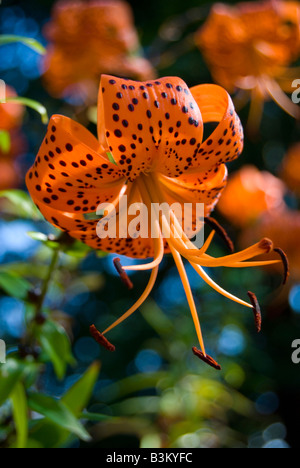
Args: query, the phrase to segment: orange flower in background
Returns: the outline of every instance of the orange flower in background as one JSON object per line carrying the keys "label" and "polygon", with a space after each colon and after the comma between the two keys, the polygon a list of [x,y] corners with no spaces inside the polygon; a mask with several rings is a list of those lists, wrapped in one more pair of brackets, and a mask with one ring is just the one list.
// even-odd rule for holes
{"label": "orange flower in background", "polygon": [[[273,212],[265,214],[254,227],[248,229],[242,234],[240,242],[241,245],[246,245],[258,236],[271,236],[273,242],[282,247],[287,255],[289,262],[291,279],[300,281],[300,245],[299,241],[300,237],[300,211],[287,209],[279,213]],[[276,272],[280,272],[280,265],[273,264],[270,268]]]}
{"label": "orange flower in background", "polygon": [[197,33],[195,39],[209,67],[215,81],[223,86],[231,93],[240,90],[240,96],[242,100],[247,96],[251,98],[251,105],[249,117],[249,128],[258,128],[263,108],[263,102],[271,98],[277,102],[283,109],[295,118],[299,118],[299,108],[284,93],[281,87],[286,91],[291,92],[291,84],[294,78],[298,78],[299,70],[295,69],[294,73],[287,67],[300,56],[300,8],[298,2],[294,2],[275,0],[269,0],[262,2],[247,2],[231,6],[219,3],[214,5],[207,20]]}
{"label": "orange flower in background", "polygon": [[18,130],[14,131],[10,132],[10,146],[9,150],[5,153],[0,147],[0,190],[4,190],[18,187],[20,183],[21,179],[21,170],[19,164],[18,157],[26,152],[27,142],[23,134]]}
{"label": "orange flower in background", "polygon": [[44,78],[46,86],[50,93],[56,97],[76,96],[80,93],[83,102],[92,102],[96,100],[99,82],[101,73],[110,73],[144,80],[154,78],[154,71],[150,63],[140,55],[140,46],[136,31],[134,27],[132,14],[129,4],[120,0],[61,0],[56,3],[54,7],[51,21],[45,26],[45,35],[49,41],[48,52],[46,57]]}
{"label": "orange flower in background", "polygon": [[17,187],[19,184],[20,180],[20,176],[18,166],[12,161],[10,161],[6,159],[1,159],[0,157],[0,190],[5,190]]}
{"label": "orange flower in background", "polygon": [[222,215],[228,219],[233,224],[238,227],[242,228],[252,224],[264,213],[268,211],[280,212],[285,209],[284,197],[286,190],[284,183],[267,171],[259,171],[255,166],[249,165],[230,175],[227,185],[218,204],[218,208]]}
{"label": "orange flower in background", "polygon": [[289,188],[293,191],[298,195],[300,195],[300,143],[297,143],[291,146],[284,158],[282,164],[281,176]]}
{"label": "orange flower in background", "polygon": [[[15,103],[11,103],[7,102],[8,103],[0,103],[0,130],[4,130],[9,131],[13,130],[21,126],[24,113],[24,106]],[[11,86],[6,86],[6,98],[17,97],[15,90]]]}
{"label": "orange flower in background", "polygon": [[[26,146],[26,140],[20,129],[23,120],[24,110],[24,106],[16,103],[5,102],[0,104],[0,134],[2,131],[6,132],[9,139],[9,149],[6,151],[0,147],[0,190],[4,190],[17,187],[20,182],[20,169],[16,160],[19,155],[23,153]],[[6,98],[13,98],[18,96],[15,91],[11,86],[6,86]]]}
{"label": "orange flower in background", "polygon": [[[259,306],[253,293],[249,292],[250,302],[237,298],[217,285],[203,268],[220,266],[237,268],[277,263],[279,260],[257,261],[247,261],[258,255],[271,252],[274,244],[268,239],[264,239],[241,252],[214,259],[207,252],[216,231],[222,231],[219,225],[209,216],[217,202],[226,182],[227,172],[225,163],[233,160],[240,155],[243,145],[243,131],[231,100],[226,91],[217,85],[200,85],[189,89],[184,81],[175,77],[162,78],[156,81],[139,82],[103,75],[100,86],[98,110],[98,140],[79,124],[58,114],[52,117],[46,135],[33,166],[27,174],[26,182],[32,198],[47,220],[55,226],[94,248],[142,259],[154,259],[141,264],[122,268],[119,259],[114,260],[121,277],[130,285],[125,270],[152,270],[149,283],[138,301],[123,315],[101,334],[95,328],[91,329],[93,336],[110,350],[115,349],[103,336],[139,308],[149,295],[156,281],[159,266],[165,253],[170,252],[173,256],[185,290],[201,349],[193,349],[194,353],[210,365],[219,368],[216,362],[206,354],[199,321],[193,297],[182,259],[186,259],[204,281],[221,294],[232,300],[253,310],[258,331],[260,327]],[[201,249],[196,248],[186,234],[175,211],[169,206],[175,202],[192,204],[203,203],[205,208],[204,219],[213,229]],[[167,202],[169,208],[168,215],[154,210],[152,224],[154,235],[149,231],[145,237],[133,237],[129,235],[130,218],[122,218],[120,206],[125,194],[128,198],[128,205],[143,202],[151,213],[153,203],[161,204]],[[125,239],[120,236],[99,239],[96,231],[99,220],[94,217],[98,204],[109,201],[117,210],[117,227],[126,231]],[[218,122],[217,127],[209,137],[203,141],[203,126],[209,122]],[[203,226],[203,217],[197,225],[199,229]]]}

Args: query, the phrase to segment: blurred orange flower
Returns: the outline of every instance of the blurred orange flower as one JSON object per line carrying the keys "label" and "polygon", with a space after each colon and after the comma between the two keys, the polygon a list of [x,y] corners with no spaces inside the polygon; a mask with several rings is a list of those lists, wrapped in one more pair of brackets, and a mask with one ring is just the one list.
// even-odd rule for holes
{"label": "blurred orange flower", "polygon": [[195,40],[210,68],[214,80],[222,85],[230,92],[240,90],[240,99],[251,98],[251,105],[249,117],[249,127],[253,129],[259,125],[264,101],[272,98],[287,112],[295,118],[299,118],[299,108],[287,97],[283,91],[292,91],[291,86],[292,80],[299,77],[295,74],[292,79],[293,74],[287,67],[300,56],[300,7],[298,2],[274,0],[268,0],[263,2],[248,2],[230,6],[223,4],[215,4],[206,22],[196,34]]}
{"label": "blurred orange flower", "polygon": [[249,165],[236,172],[229,178],[227,186],[223,192],[218,204],[219,211],[225,217],[234,225],[241,228],[251,224],[256,221],[261,215],[267,211],[272,211],[281,212],[285,206],[284,200],[285,188],[284,183],[267,171],[259,171],[255,166]]}
{"label": "blurred orange flower", "polygon": [[[240,245],[245,245],[257,236],[270,236],[275,246],[279,245],[285,252],[289,260],[290,272],[291,278],[294,280],[300,280],[300,245],[299,241],[300,235],[300,211],[287,209],[280,212],[273,211],[271,212],[265,213],[258,223],[254,226],[244,231],[240,240]],[[272,264],[270,268],[276,272],[280,272],[282,268],[279,264]]]}
{"label": "blurred orange flower", "polygon": [[50,42],[45,62],[45,71],[44,78],[47,88],[52,95],[56,97],[72,96],[80,94],[83,102],[92,102],[96,100],[101,73],[110,73],[145,80],[154,78],[154,71],[150,63],[140,55],[140,46],[136,31],[134,27],[132,14],[129,4],[120,0],[92,0],[88,1],[78,0],[61,0],[55,4],[51,21],[45,26],[45,35]]}
{"label": "blurred orange flower", "polygon": [[[12,103],[6,102],[8,103],[0,103],[0,130],[10,131],[19,127],[22,123],[23,116],[24,112],[24,108],[21,104]],[[6,86],[6,98],[17,97],[15,90],[11,86]]]}
{"label": "blurred orange flower", "polygon": [[300,195],[300,142],[299,142],[291,146],[284,159],[282,164],[282,168],[281,175],[283,179],[286,183],[289,188],[297,194]]}
{"label": "blurred orange flower", "polygon": [[4,190],[14,188],[18,186],[20,179],[18,169],[13,161],[12,161],[5,159],[1,159],[0,157],[0,190]]}
{"label": "blurred orange flower", "polygon": [[[9,139],[9,148],[6,152],[0,145],[0,190],[4,190],[17,187],[20,182],[20,169],[16,160],[19,155],[24,152],[26,145],[26,140],[20,129],[22,123],[24,112],[24,106],[16,103],[8,103],[0,103],[0,132],[2,131],[7,132]],[[6,85],[6,98],[13,97],[18,97],[14,89]]]}
{"label": "blurred orange flower", "polygon": [[18,163],[17,158],[20,154],[24,152],[24,148],[26,147],[26,141],[23,135],[20,131],[10,132],[10,148],[8,152],[4,152],[0,147],[0,190],[4,190],[17,187],[19,184],[21,179],[20,174],[21,171]]}

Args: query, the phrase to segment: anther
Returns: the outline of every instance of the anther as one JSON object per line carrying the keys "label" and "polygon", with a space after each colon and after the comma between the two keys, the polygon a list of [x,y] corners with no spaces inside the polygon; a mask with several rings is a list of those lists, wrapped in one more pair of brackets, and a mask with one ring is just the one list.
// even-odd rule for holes
{"label": "anther", "polygon": [[266,251],[266,253],[270,253],[273,249],[273,243],[270,239],[266,238],[264,238],[259,242],[258,247],[261,249]]}
{"label": "anther", "polygon": [[218,235],[223,239],[231,252],[232,254],[234,251],[234,245],[232,241],[226,231],[218,222],[218,221],[211,217],[205,217],[204,220],[211,228],[215,230]]}
{"label": "anther", "polygon": [[122,266],[119,258],[115,258],[113,261],[115,267],[123,282],[127,287],[129,290],[133,289],[133,284],[125,271]]}
{"label": "anther", "polygon": [[204,355],[200,350],[195,347],[193,347],[192,350],[195,356],[196,356],[209,365],[217,370],[221,370],[221,366],[210,356],[206,354],[204,357]]}
{"label": "anther", "polygon": [[284,251],[280,248],[274,248],[274,252],[278,253],[280,256],[283,264],[284,270],[283,285],[285,285],[288,279],[290,272],[289,265],[289,261],[287,256]]}
{"label": "anther", "polygon": [[113,352],[114,350],[115,352],[115,346],[108,341],[103,334],[99,332],[95,326],[96,325],[91,325],[90,328],[90,333],[92,337],[93,337],[95,341],[109,351]]}
{"label": "anther", "polygon": [[254,319],[257,332],[259,333],[261,330],[262,319],[260,307],[256,296],[253,292],[249,291],[248,290],[248,295],[252,305],[253,309]]}

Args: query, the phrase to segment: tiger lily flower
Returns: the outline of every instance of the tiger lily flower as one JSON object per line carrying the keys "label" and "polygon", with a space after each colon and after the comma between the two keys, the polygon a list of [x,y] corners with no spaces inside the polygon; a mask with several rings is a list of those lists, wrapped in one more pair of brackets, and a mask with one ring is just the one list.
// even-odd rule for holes
{"label": "tiger lily flower", "polygon": [[237,92],[235,101],[241,105],[251,99],[249,118],[249,129],[255,132],[259,125],[262,114],[264,101],[272,99],[289,114],[298,119],[300,115],[299,107],[286,96],[285,92],[293,93],[292,83],[299,75],[299,68],[289,68],[289,65],[298,59],[300,55],[300,8],[298,2],[275,0],[267,0],[262,2],[245,2],[231,6],[220,3],[214,5],[208,18],[196,34],[195,41],[208,65],[215,81],[226,88],[230,93]]}
{"label": "tiger lily flower", "polygon": [[[149,295],[156,281],[159,267],[164,254],[172,253],[186,294],[201,350],[193,352],[218,369],[217,364],[206,355],[200,324],[188,278],[184,267],[183,258],[189,262],[203,280],[222,295],[252,310],[259,324],[259,308],[251,292],[249,303],[226,291],[209,277],[203,267],[231,267],[235,268],[261,265],[258,260],[246,262],[261,254],[270,253],[274,247],[270,239],[264,239],[238,253],[234,253],[220,258],[213,258],[207,252],[216,231],[221,231],[220,226],[209,217],[226,183],[227,173],[225,163],[233,160],[240,155],[243,145],[243,130],[230,97],[224,89],[216,85],[200,85],[189,89],[184,81],[176,77],[167,77],[154,81],[140,82],[102,75],[99,94],[98,113],[98,139],[77,123],[62,115],[55,115],[51,118],[46,136],[39,151],[35,163],[26,176],[27,187],[34,201],[46,219],[55,226],[94,248],[138,259],[154,259],[138,265],[122,267],[117,258],[115,264],[124,279],[128,270],[151,270],[151,275],[145,291],[132,307],[101,334],[92,327],[91,331],[96,340],[109,349],[114,349],[104,336],[138,309]],[[102,202],[109,202],[117,208],[126,194],[129,205],[142,202],[148,207],[154,203],[202,203],[204,207],[204,217],[213,229],[201,248],[197,249],[185,233],[174,212],[170,209],[169,217],[157,215],[154,221],[156,236],[144,238],[121,237],[101,239],[97,235],[96,230],[99,219],[87,219]],[[203,141],[203,125],[210,122],[218,123],[216,129]],[[166,239],[162,234],[166,227],[171,234]],[[273,264],[280,260],[266,260],[263,264]],[[122,219],[118,216],[117,222],[122,225]]]}

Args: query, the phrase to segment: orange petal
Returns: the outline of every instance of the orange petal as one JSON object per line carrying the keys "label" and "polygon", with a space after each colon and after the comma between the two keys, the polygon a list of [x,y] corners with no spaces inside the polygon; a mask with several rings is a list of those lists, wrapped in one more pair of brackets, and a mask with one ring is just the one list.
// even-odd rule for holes
{"label": "orange petal", "polygon": [[218,169],[218,170],[204,180],[202,172],[193,174],[185,175],[175,179],[168,178],[163,176],[159,177],[162,189],[169,203],[181,202],[182,203],[204,203],[205,207],[205,216],[210,214],[217,202],[226,184],[227,176],[227,168],[223,163]]}
{"label": "orange petal", "polygon": [[204,123],[218,123],[218,126],[204,142],[198,150],[189,168],[189,171],[197,169],[205,172],[205,177],[216,169],[220,164],[234,160],[239,156],[243,148],[243,130],[238,116],[235,111],[232,101],[228,93],[220,86],[208,84],[209,85],[201,85],[191,88],[191,92],[195,99],[201,112]]}
{"label": "orange petal", "polygon": [[98,124],[98,135],[101,143],[110,147],[114,158],[123,173],[129,180],[133,180],[142,172],[146,172],[151,169],[162,172],[171,177],[180,175],[188,164],[187,160],[193,155],[202,141],[203,131],[202,118],[198,107],[186,84],[181,79],[174,77],[163,78],[156,81],[138,82],[102,75],[99,97]]}
{"label": "orange petal", "polygon": [[61,211],[80,213],[95,212],[99,203],[110,202],[117,197],[123,185],[124,181],[118,168],[103,155],[104,150],[92,134],[79,124],[63,116],[53,116],[50,121],[47,134],[40,149],[34,165],[28,173],[26,179],[28,189],[35,202],[40,206],[48,206]]}

